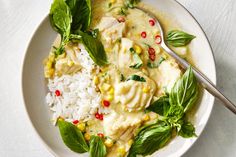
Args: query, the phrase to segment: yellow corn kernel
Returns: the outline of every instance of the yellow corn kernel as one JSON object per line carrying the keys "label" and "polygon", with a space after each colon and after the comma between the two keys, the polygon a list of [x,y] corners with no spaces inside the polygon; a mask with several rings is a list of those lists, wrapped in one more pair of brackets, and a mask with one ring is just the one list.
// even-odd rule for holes
{"label": "yellow corn kernel", "polygon": [[79,128],[81,132],[82,130],[82,132],[85,131],[85,123],[81,122],[83,123],[79,123],[77,126],[78,130]]}
{"label": "yellow corn kernel", "polygon": [[145,116],[144,114],[143,121],[149,121],[150,119],[150,117],[147,113]]}
{"label": "yellow corn kernel", "polygon": [[49,70],[52,66],[52,62],[48,60],[46,63],[46,66]]}
{"label": "yellow corn kernel", "polygon": [[107,100],[111,102],[114,98],[114,96],[112,95],[108,95],[107,98]]}
{"label": "yellow corn kernel", "polygon": [[137,54],[141,54],[142,52],[142,50],[141,46],[138,45],[134,45],[134,49]]}
{"label": "yellow corn kernel", "polygon": [[67,64],[70,68],[74,63],[72,60],[68,60]]}
{"label": "yellow corn kernel", "polygon": [[115,2],[116,4],[116,0],[110,0],[110,3],[114,4]]}
{"label": "yellow corn kernel", "polygon": [[123,154],[124,156],[126,152],[124,146],[120,146],[118,149],[118,153],[123,156]]}
{"label": "yellow corn kernel", "polygon": [[106,147],[110,148],[110,147],[114,146],[112,145],[114,144],[112,139],[108,138],[109,139],[106,139],[104,143]]}
{"label": "yellow corn kernel", "polygon": [[131,139],[128,141],[128,145],[131,146],[133,143],[134,142],[133,139]]}
{"label": "yellow corn kernel", "polygon": [[148,93],[150,90],[150,88],[148,87],[143,87],[143,91],[144,93]]}
{"label": "yellow corn kernel", "polygon": [[108,94],[112,95],[113,93],[114,95],[114,88],[112,86],[108,92]]}
{"label": "yellow corn kernel", "polygon": [[99,78],[96,76],[94,76],[93,79],[93,83],[96,85],[100,84],[99,83]]}
{"label": "yellow corn kernel", "polygon": [[55,54],[53,53],[52,52],[49,56],[48,60],[51,60],[49,61],[54,62],[55,58]]}
{"label": "yellow corn kernel", "polygon": [[108,91],[111,87],[111,85],[107,83],[103,83],[102,88],[103,91]]}
{"label": "yellow corn kernel", "polygon": [[165,54],[164,54],[161,56],[165,59],[167,59],[169,57]]}
{"label": "yellow corn kernel", "polygon": [[89,141],[91,137],[89,133],[86,132],[84,135],[85,140],[88,141]]}

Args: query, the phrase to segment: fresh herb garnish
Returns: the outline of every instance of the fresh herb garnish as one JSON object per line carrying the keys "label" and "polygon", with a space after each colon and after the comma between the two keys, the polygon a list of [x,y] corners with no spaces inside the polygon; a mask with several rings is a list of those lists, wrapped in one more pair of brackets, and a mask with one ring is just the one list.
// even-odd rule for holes
{"label": "fresh herb garnish", "polygon": [[92,136],[90,140],[90,149],[89,151],[90,157],[105,157],[106,153],[107,153],[106,151],[106,147],[103,142],[101,138],[98,136]]}
{"label": "fresh herb garnish", "polygon": [[120,81],[125,81],[125,78],[123,74],[120,74]]}
{"label": "fresh herb garnish", "polygon": [[79,153],[84,153],[89,151],[89,148],[87,144],[81,131],[74,125],[59,118],[57,124],[59,128],[61,136],[65,145],[73,151]]}
{"label": "fresh herb garnish", "polygon": [[158,68],[162,62],[166,60],[164,57],[161,57],[157,63],[153,62],[149,60],[147,64],[148,67],[151,68]]}
{"label": "fresh herb garnish", "polygon": [[90,30],[89,33],[93,38],[98,38],[99,33],[99,29],[93,29],[95,30]]}
{"label": "fresh herb garnish", "polygon": [[103,45],[99,40],[94,38],[90,35],[81,31],[80,30],[79,34],[82,38],[82,42],[84,45],[86,49],[89,54],[89,55],[92,59],[97,65],[102,66],[108,64],[107,59],[107,58]]}
{"label": "fresh herb garnish", "polygon": [[194,105],[198,98],[199,91],[198,90],[198,84],[191,67],[187,69],[187,70],[184,74],[175,84],[170,93],[170,103],[173,105],[178,105],[183,107],[184,108],[184,112],[186,112],[191,109],[193,105]]}
{"label": "fresh herb garnish", "polygon": [[130,52],[131,52],[133,56],[133,60],[135,61],[135,64],[128,66],[131,68],[135,69],[139,69],[143,64],[143,62],[139,56],[135,51],[134,48],[130,48]]}
{"label": "fresh herb garnish", "polygon": [[144,155],[149,155],[161,148],[168,143],[171,137],[172,132],[176,132],[180,136],[187,138],[194,137],[196,136],[194,127],[191,123],[187,121],[185,116],[186,112],[190,110],[195,103],[198,95],[198,90],[197,86],[198,86],[196,79],[194,75],[191,67],[187,69],[187,70],[181,78],[177,81],[172,89],[170,94],[161,97],[150,105],[147,109],[148,111],[152,111],[162,116],[163,122],[161,122],[161,125],[158,123],[143,127],[136,137],[134,143],[131,147],[128,157],[136,157],[137,154]]}
{"label": "fresh herb garnish", "polygon": [[172,30],[174,31],[171,31],[168,33],[166,41],[167,41],[169,45],[176,47],[179,47],[188,45],[188,44],[196,37],[185,32],[177,30]]}
{"label": "fresh herb garnish", "polygon": [[132,80],[142,82],[146,82],[145,78],[137,75],[130,75],[132,76],[128,77],[127,81]]}
{"label": "fresh herb garnish", "polygon": [[172,127],[166,123],[165,122],[161,122],[159,123],[145,127],[139,131],[138,135],[135,137],[133,145],[131,147],[128,157],[136,157],[136,155],[144,155],[142,156],[150,155],[156,151],[157,150],[165,146],[170,140],[172,136]]}

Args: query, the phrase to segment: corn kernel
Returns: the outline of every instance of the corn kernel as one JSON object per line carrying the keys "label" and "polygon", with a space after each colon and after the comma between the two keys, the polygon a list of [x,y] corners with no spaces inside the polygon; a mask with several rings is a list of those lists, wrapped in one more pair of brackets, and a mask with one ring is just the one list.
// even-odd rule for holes
{"label": "corn kernel", "polygon": [[108,94],[112,95],[113,93],[114,95],[114,88],[112,86],[108,92]]}
{"label": "corn kernel", "polygon": [[114,96],[112,95],[108,95],[107,98],[107,100],[111,102],[114,98]]}
{"label": "corn kernel", "polygon": [[57,57],[58,61],[60,59],[62,59],[66,57],[66,53],[63,53]]}
{"label": "corn kernel", "polygon": [[78,130],[79,128],[81,132],[82,130],[82,132],[85,131],[85,123],[81,122],[83,123],[79,123],[77,126]]}
{"label": "corn kernel", "polygon": [[143,121],[149,121],[150,119],[150,117],[147,113],[145,116],[144,114]]}
{"label": "corn kernel", "polygon": [[96,76],[94,76],[93,79],[93,83],[96,85],[100,84],[99,83],[99,78]]}
{"label": "corn kernel", "polygon": [[116,1],[117,0],[110,0],[110,3],[114,4]]}
{"label": "corn kernel", "polygon": [[142,52],[142,48],[138,45],[134,45],[134,49],[137,54],[141,54]]}
{"label": "corn kernel", "polygon": [[68,60],[67,64],[70,68],[74,63],[72,60]]}
{"label": "corn kernel", "polygon": [[91,137],[89,133],[86,132],[84,135],[85,140],[88,141],[89,141]]}
{"label": "corn kernel", "polygon": [[46,66],[49,70],[52,66],[52,62],[48,60],[46,63]]}
{"label": "corn kernel", "polygon": [[110,148],[111,147],[112,147],[114,143],[113,144],[113,140],[108,138],[109,139],[106,139],[104,143],[106,147]]}
{"label": "corn kernel", "polygon": [[102,86],[102,90],[104,91],[108,91],[111,87],[111,85],[107,83],[104,83]]}
{"label": "corn kernel", "polygon": [[164,54],[161,56],[165,59],[167,59],[169,57],[165,54]]}
{"label": "corn kernel", "polygon": [[143,90],[144,93],[148,93],[150,90],[150,88],[148,87],[144,87]]}
{"label": "corn kernel", "polygon": [[51,60],[49,61],[54,62],[55,58],[54,52],[53,54],[52,52],[49,56],[48,60]]}
{"label": "corn kernel", "polygon": [[134,142],[133,139],[131,139],[128,141],[128,145],[131,146],[133,143]]}
{"label": "corn kernel", "polygon": [[118,153],[123,156],[123,154],[124,156],[126,152],[124,147],[122,146],[121,145],[118,149]]}

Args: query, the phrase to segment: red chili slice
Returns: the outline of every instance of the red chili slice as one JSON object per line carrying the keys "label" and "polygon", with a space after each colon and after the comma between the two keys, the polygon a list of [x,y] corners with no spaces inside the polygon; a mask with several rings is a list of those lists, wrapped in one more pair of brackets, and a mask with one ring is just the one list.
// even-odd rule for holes
{"label": "red chili slice", "polygon": [[99,116],[99,120],[103,120],[103,114],[100,114]]}
{"label": "red chili slice", "polygon": [[75,125],[79,123],[79,121],[78,120],[74,120],[73,123]]}
{"label": "red chili slice", "polygon": [[110,106],[110,102],[106,100],[103,100],[103,103],[104,107],[109,107]]}
{"label": "red chili slice", "polygon": [[149,22],[150,25],[153,26],[155,25],[155,21],[152,19],[150,19]]}
{"label": "red chili slice", "polygon": [[142,32],[141,35],[142,38],[146,38],[147,36],[146,32]]}
{"label": "red chili slice", "polygon": [[105,137],[104,136],[104,135],[105,134],[101,133],[96,134],[101,138]]}
{"label": "red chili slice", "polygon": [[96,119],[100,119],[100,114],[99,113],[95,113],[95,115]]}
{"label": "red chili slice", "polygon": [[148,49],[149,56],[150,55],[155,55],[155,49],[151,47]]}
{"label": "red chili slice", "polygon": [[59,90],[56,90],[55,93],[56,96],[60,96],[61,94]]}
{"label": "red chili slice", "polygon": [[162,40],[161,36],[160,35],[156,35],[155,38],[156,45],[157,44],[161,44]]}
{"label": "red chili slice", "polygon": [[153,55],[149,55],[149,57],[151,61],[155,61],[156,55],[155,54]]}

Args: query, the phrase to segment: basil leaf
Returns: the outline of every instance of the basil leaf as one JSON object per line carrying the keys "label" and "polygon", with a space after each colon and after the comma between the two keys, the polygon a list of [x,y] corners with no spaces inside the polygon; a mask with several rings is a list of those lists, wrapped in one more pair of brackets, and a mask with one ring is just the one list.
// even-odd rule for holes
{"label": "basil leaf", "polygon": [[99,40],[94,38],[86,33],[85,33],[81,31],[79,31],[79,35],[81,35],[82,39],[82,43],[83,43],[91,58],[97,65],[102,66],[108,64],[107,58],[103,45]]}
{"label": "basil leaf", "polygon": [[59,127],[60,133],[64,143],[65,143],[65,145],[73,151],[79,153],[83,153],[88,152],[89,148],[85,140],[83,135],[79,129],[77,127],[70,123],[63,120],[59,119],[57,123]]}
{"label": "basil leaf", "polygon": [[192,108],[192,107],[196,102],[198,98],[199,93],[198,88],[198,84],[191,67],[189,67],[182,77],[176,82],[170,93],[170,103],[172,106],[176,106],[178,105],[183,107],[184,111],[185,112],[186,112]]}
{"label": "basil leaf", "polygon": [[64,0],[54,0],[54,2],[52,3],[49,15],[51,24],[54,30],[58,32],[61,35],[62,39],[62,40],[66,37],[68,37],[70,33],[71,21],[72,18],[70,12],[69,8],[66,4]]}
{"label": "basil leaf", "polygon": [[90,157],[105,157],[107,152],[106,151],[106,147],[103,142],[101,138],[98,136],[92,136],[90,142],[90,147],[89,154],[90,152]]}
{"label": "basil leaf", "polygon": [[170,108],[169,97],[165,95],[165,96],[160,97],[160,98],[151,104],[147,109],[148,110],[156,113],[162,116],[167,116],[168,113]]}
{"label": "basil leaf", "polygon": [[132,76],[128,77],[127,81],[132,80],[142,82],[146,82],[145,78],[137,75],[130,75]]}
{"label": "basil leaf", "polygon": [[131,147],[128,157],[132,157],[138,155],[145,155],[143,156],[149,155],[153,153],[159,149],[165,146],[170,140],[172,136],[172,127],[166,124],[167,123],[162,123],[160,124],[152,125],[148,127],[146,127],[138,133],[139,134],[135,137],[133,145]]}
{"label": "basil leaf", "polygon": [[158,68],[162,62],[166,60],[164,57],[161,57],[158,62],[159,63],[152,62],[149,60],[147,64],[148,67],[151,68]]}
{"label": "basil leaf", "polygon": [[135,69],[139,69],[143,64],[143,62],[139,56],[132,47],[131,49],[130,47],[130,51],[133,55],[133,59],[136,63],[134,65],[128,66],[131,68]]}
{"label": "basil leaf", "polygon": [[80,30],[84,31],[88,29],[90,25],[91,21],[91,0],[66,0],[66,2],[70,9],[72,16],[71,32],[75,34],[78,34],[79,29]]}
{"label": "basil leaf", "polygon": [[141,0],[126,0],[125,3],[126,6],[130,8],[134,8],[134,6],[138,4]]}
{"label": "basil leaf", "polygon": [[174,31],[170,31],[167,36],[167,43],[172,46],[177,47],[185,46],[189,44],[189,43],[196,37],[185,32],[177,30],[172,30]]}
{"label": "basil leaf", "polygon": [[179,132],[178,131],[178,135],[179,135],[185,138],[197,137],[196,132],[195,134],[195,129],[193,125],[194,124],[189,123],[191,122],[186,122],[186,120],[181,126],[181,128]]}

